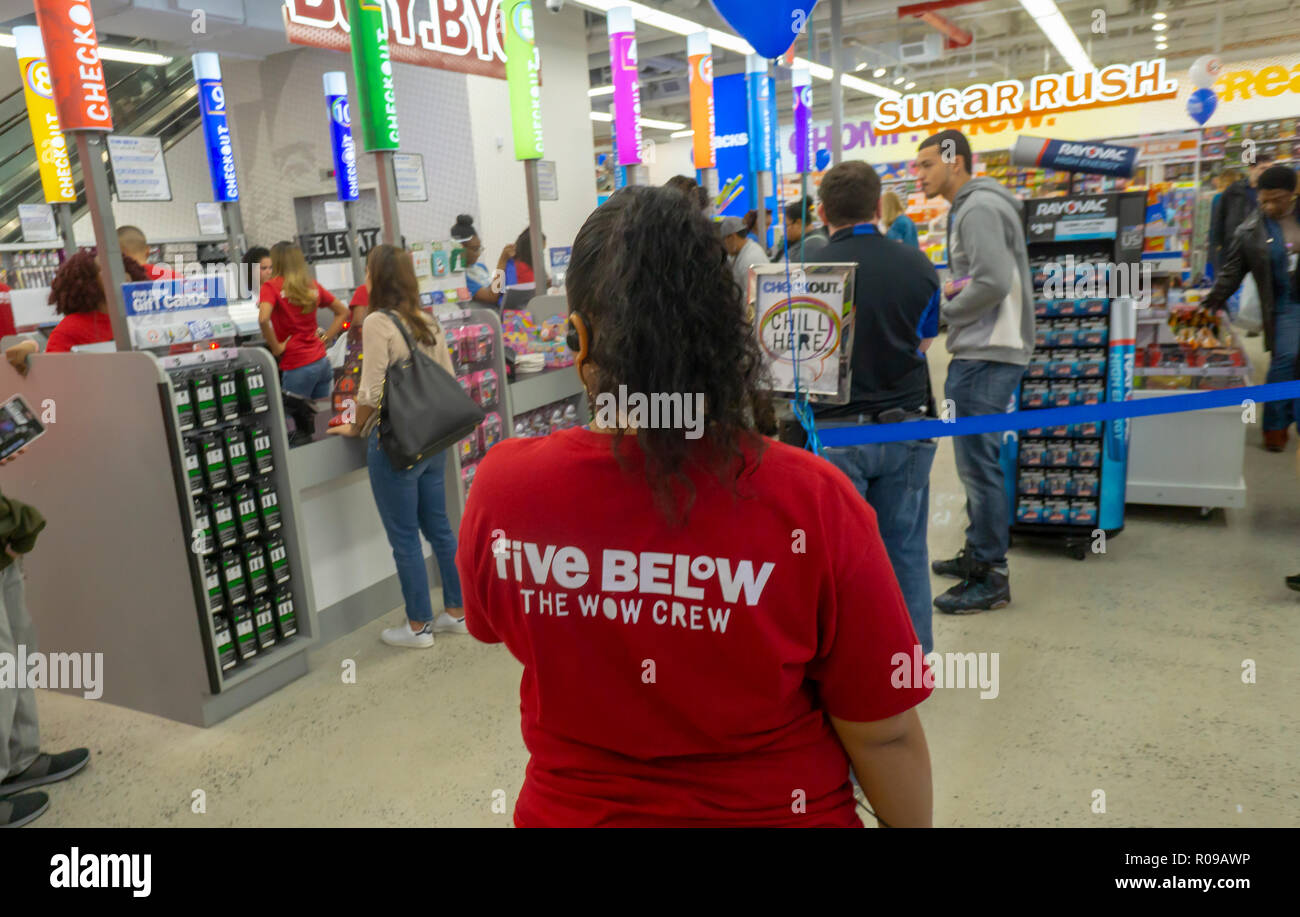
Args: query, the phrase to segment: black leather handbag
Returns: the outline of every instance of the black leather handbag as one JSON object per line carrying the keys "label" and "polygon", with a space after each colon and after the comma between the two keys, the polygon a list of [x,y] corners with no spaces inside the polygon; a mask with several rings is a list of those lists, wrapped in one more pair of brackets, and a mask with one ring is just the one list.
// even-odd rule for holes
{"label": "black leather handbag", "polygon": [[467,436],[485,419],[485,413],[464,391],[455,378],[429,356],[419,349],[399,317],[390,313],[388,317],[397,327],[409,349],[410,358],[388,366],[380,404],[379,443],[395,470],[406,470],[428,457],[446,449]]}

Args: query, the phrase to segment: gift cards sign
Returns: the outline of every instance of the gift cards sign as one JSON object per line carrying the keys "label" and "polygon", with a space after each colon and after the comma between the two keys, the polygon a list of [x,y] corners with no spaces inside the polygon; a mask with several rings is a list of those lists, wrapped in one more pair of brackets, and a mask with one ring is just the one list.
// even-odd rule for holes
{"label": "gift cards sign", "polygon": [[[504,40],[500,15],[504,0],[387,0],[386,37],[394,61],[440,69],[506,79]],[[347,0],[285,0],[283,10],[288,42],[344,52],[350,48],[351,12]]]}
{"label": "gift cards sign", "polygon": [[35,10],[44,45],[60,123],[63,130],[83,130],[112,131],[113,126],[104,71],[99,55],[98,44],[90,0],[35,0]]}

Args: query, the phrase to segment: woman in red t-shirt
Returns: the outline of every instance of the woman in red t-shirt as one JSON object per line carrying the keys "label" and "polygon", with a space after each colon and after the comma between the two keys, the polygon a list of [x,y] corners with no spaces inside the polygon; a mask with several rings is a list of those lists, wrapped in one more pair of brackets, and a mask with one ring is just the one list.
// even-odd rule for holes
{"label": "woman in red t-shirt", "polygon": [[[282,375],[282,390],[311,399],[323,399],[331,394],[333,371],[327,356],[327,350],[337,338],[347,318],[347,309],[331,293],[310,277],[305,259],[299,246],[289,242],[279,242],[271,250],[273,279],[263,285],[260,295],[259,322],[266,344],[278,360]],[[320,331],[316,315],[319,308],[329,308],[335,315],[328,331]]]}
{"label": "woman in red t-shirt", "polygon": [[[96,256],[93,251],[80,251],[63,262],[53,279],[48,301],[63,318],[51,332],[45,348],[45,353],[66,353],[79,346],[113,341],[113,332],[107,309],[107,300]],[[36,340],[26,340],[6,350],[6,358],[21,373],[25,373],[27,356],[39,352],[40,347]],[[150,275],[137,261],[123,255],[123,266],[127,282],[142,282],[150,279]]]}
{"label": "woman in red t-shirt", "polygon": [[594,424],[536,439],[505,439],[478,463],[460,533],[458,559],[468,630],[482,642],[503,642],[523,666],[520,694],[523,738],[531,756],[513,817],[517,826],[860,826],[849,777],[851,767],[881,822],[896,826],[929,826],[933,814],[929,756],[915,706],[930,694],[920,647],[870,507],[829,461],[759,435],[773,426],[770,400],[763,392],[763,359],[715,226],[671,189],[628,187],[590,216],[575,240],[567,280],[577,371],[595,407]]}

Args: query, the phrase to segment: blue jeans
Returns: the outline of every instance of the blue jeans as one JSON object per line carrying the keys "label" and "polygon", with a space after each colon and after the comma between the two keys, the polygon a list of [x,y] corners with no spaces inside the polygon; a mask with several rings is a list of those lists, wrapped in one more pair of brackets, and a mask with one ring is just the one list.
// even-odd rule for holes
{"label": "blue jeans", "polygon": [[295,369],[285,371],[282,376],[281,386],[284,391],[311,399],[322,399],[330,396],[333,385],[333,370],[328,358],[324,357],[315,362]]}
{"label": "blue jeans", "polygon": [[931,588],[927,541],[929,502],[929,476],[937,446],[931,440],[912,440],[903,442],[877,443],[824,449],[824,456],[844,473],[875,511],[880,532],[924,655],[933,651]]}
{"label": "blue jeans", "polygon": [[457,541],[448,521],[445,500],[445,482],[446,452],[430,456],[412,468],[400,471],[395,470],[380,445],[377,430],[368,438],[367,461],[374,498],[391,547],[403,595],[408,620],[418,623],[433,621],[428,575],[420,537],[421,531],[433,548],[442,580],[444,608],[457,608],[463,605],[459,578],[455,563]]}
{"label": "blue jeans", "polygon": [[[1275,304],[1273,346],[1266,380],[1268,384],[1294,381],[1296,377],[1297,353],[1300,349],[1300,303]],[[1267,431],[1286,430],[1293,421],[1300,421],[1300,403],[1292,401],[1269,401],[1264,404],[1263,429]]]}
{"label": "blue jeans", "polygon": [[[1005,566],[1010,537],[1010,508],[1000,456],[1003,433],[993,432],[954,437],[953,442],[957,471],[966,493],[969,524],[966,530],[966,547],[973,560],[996,567]],[[980,360],[952,359],[945,383],[945,398],[953,402],[956,418],[1005,413],[1026,369],[1020,365]]]}

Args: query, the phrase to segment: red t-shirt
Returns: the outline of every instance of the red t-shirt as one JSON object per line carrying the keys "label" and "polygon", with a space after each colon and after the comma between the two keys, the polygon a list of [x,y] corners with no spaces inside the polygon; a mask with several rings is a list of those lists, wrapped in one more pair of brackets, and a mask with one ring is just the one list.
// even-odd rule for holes
{"label": "red t-shirt", "polygon": [[0,281],[0,338],[17,333],[13,316],[11,288]]}
{"label": "red t-shirt", "polygon": [[356,289],[350,302],[350,307],[369,307],[369,289],[363,284]]}
{"label": "red t-shirt", "polygon": [[113,340],[113,333],[109,315],[103,311],[74,313],[64,317],[51,332],[46,347],[46,353],[69,353],[73,347]]}
{"label": "red t-shirt", "polygon": [[[285,342],[286,348],[279,360],[281,370],[287,371],[309,365],[327,356],[326,348],[317,335],[318,327],[315,308],[304,313],[302,308],[291,303],[282,295],[283,277],[276,277],[264,284],[260,294],[260,302],[273,304],[272,327],[279,340]],[[317,309],[330,307],[337,301],[328,290],[315,283],[318,294]]]}
{"label": "red t-shirt", "polygon": [[517,283],[522,284],[535,282],[535,277],[533,269],[527,264],[520,259],[516,259],[515,263]]}
{"label": "red t-shirt", "polygon": [[[671,826],[714,825],[859,826],[849,781],[849,761],[826,714],[861,723],[889,718],[917,705],[932,689],[891,685],[895,653],[921,653],[871,509],[841,472],[807,452],[773,442],[736,498],[713,476],[694,470],[695,500],[687,526],[672,529],[657,510],[644,479],[617,466],[607,435],[574,428],[540,439],[506,439],[480,461],[460,532],[458,558],[469,632],[483,642],[503,642],[524,665],[520,691],[523,739],[532,754],[514,814],[517,826]],[[642,454],[634,439],[624,440],[629,463],[638,468]],[[555,487],[556,481],[581,481],[581,488]]]}

